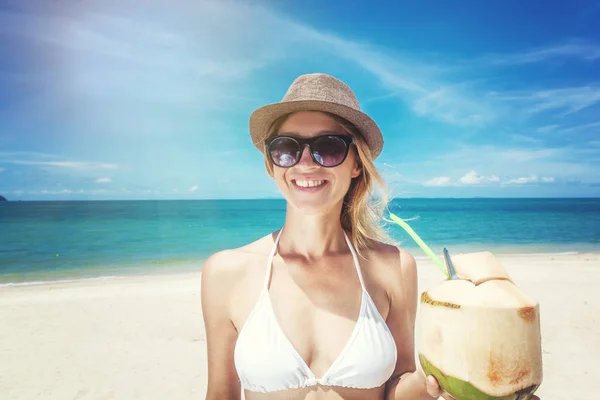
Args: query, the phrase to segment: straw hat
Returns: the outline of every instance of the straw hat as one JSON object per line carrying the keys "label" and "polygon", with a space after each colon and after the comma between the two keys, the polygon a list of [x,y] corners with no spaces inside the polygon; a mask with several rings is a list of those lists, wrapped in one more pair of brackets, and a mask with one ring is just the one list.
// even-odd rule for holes
{"label": "straw hat", "polygon": [[319,111],[328,112],[339,116],[349,121],[359,130],[370,149],[373,159],[379,155],[382,149],[384,141],[380,130],[376,123],[366,114],[360,110],[359,104],[352,90],[342,81],[332,76],[321,73],[314,73],[300,76],[291,84],[281,102],[267,105],[257,109],[251,114],[249,124],[251,137],[254,144],[260,151],[264,152],[264,140],[273,122],[280,116],[297,111]]}

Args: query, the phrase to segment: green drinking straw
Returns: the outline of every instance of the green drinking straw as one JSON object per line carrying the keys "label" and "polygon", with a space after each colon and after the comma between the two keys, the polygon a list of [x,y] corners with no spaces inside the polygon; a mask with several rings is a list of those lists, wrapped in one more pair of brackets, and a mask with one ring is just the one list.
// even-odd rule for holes
{"label": "green drinking straw", "polygon": [[429,247],[417,234],[406,222],[392,213],[389,214],[393,222],[402,227],[412,238],[419,246],[432,260],[437,267],[445,274],[447,278],[450,277],[443,263],[435,254]]}

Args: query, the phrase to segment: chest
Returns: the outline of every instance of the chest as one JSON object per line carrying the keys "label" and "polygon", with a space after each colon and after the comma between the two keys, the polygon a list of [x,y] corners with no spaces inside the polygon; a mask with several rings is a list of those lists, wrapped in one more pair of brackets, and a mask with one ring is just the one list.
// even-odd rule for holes
{"label": "chest", "polygon": [[[360,266],[360,272],[363,278],[364,286],[360,283],[359,274],[351,257],[339,257],[322,263],[309,265],[276,259],[274,260],[268,286],[268,301],[277,325],[303,361],[316,377],[323,376],[343,351],[351,338],[366,296],[370,296],[382,317],[386,319],[390,304],[385,289],[373,269],[377,267],[364,262]],[[235,324],[239,332],[248,318],[265,284],[266,266],[254,268],[258,272],[249,276],[242,290],[238,290],[232,312]]]}

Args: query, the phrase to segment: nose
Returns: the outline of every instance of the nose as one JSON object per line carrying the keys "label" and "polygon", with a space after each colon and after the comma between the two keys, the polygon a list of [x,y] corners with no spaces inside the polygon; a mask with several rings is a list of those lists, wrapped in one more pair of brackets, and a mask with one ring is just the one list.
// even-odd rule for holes
{"label": "nose", "polygon": [[313,159],[310,153],[310,149],[308,144],[305,144],[301,151],[300,161],[298,162],[297,166],[309,167],[313,167],[318,166]]}

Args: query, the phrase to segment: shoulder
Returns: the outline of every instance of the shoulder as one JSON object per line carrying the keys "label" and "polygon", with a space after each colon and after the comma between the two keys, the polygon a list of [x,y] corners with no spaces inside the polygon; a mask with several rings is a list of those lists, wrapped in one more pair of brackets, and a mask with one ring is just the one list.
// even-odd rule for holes
{"label": "shoulder", "polygon": [[240,247],[218,251],[212,254],[207,258],[202,267],[202,277],[214,281],[228,280],[230,283],[233,282],[238,278],[243,276],[253,261],[259,258],[264,258],[265,254],[269,251],[273,241],[271,233],[255,241]]}
{"label": "shoulder", "polygon": [[255,272],[253,267],[257,264],[257,260],[263,260],[270,249],[269,242],[272,246],[272,235],[270,234],[241,247],[222,250],[214,253],[209,256],[203,264],[201,274],[201,282],[203,297],[208,300],[217,300],[217,298],[227,299],[244,280],[247,276],[251,275]]}
{"label": "shoulder", "polygon": [[397,246],[380,242],[375,242],[372,246],[369,255],[378,269],[382,269],[384,273],[389,274],[391,277],[400,278],[400,281],[408,280],[411,281],[416,278],[416,261],[413,255],[407,250]]}
{"label": "shoulder", "polygon": [[418,290],[418,286],[417,265],[414,256],[406,249],[390,244],[379,242],[375,242],[371,247],[368,257],[372,260],[371,265],[378,270],[378,275],[383,276],[382,280],[391,299],[413,302]]}

